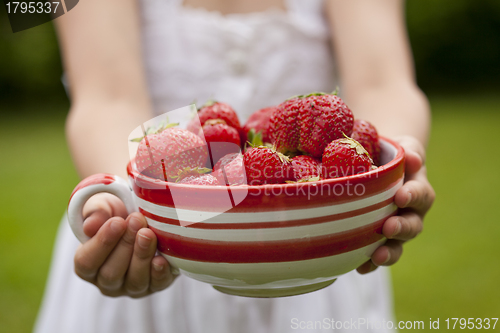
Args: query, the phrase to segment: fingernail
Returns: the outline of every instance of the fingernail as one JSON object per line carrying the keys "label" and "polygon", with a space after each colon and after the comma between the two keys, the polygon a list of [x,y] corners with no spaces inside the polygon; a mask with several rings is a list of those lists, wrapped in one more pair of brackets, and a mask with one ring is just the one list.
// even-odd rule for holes
{"label": "fingernail", "polygon": [[113,232],[118,233],[122,232],[123,231],[123,227],[124,225],[122,220],[114,220],[113,222],[112,220],[110,227]]}
{"label": "fingernail", "polygon": [[138,233],[139,238],[138,239],[138,243],[140,247],[144,249],[148,249],[151,242],[151,238],[148,237],[143,235],[140,233]]}
{"label": "fingernail", "polygon": [[132,232],[133,231],[135,233],[139,231],[142,227],[142,224],[140,220],[134,217],[131,217],[129,222],[129,226]]}
{"label": "fingernail", "polygon": [[382,266],[383,265],[389,262],[391,258],[390,251],[388,251],[387,254],[387,259],[383,262]]}
{"label": "fingernail", "polygon": [[408,198],[404,206],[405,207],[407,207],[410,203],[412,199],[412,195],[411,192],[408,191]]}
{"label": "fingernail", "polygon": [[163,265],[159,265],[155,263],[153,263],[153,267],[157,272],[158,270],[158,272],[163,270],[164,266]]}
{"label": "fingernail", "polygon": [[390,236],[393,237],[397,235],[401,232],[402,225],[400,220],[398,218],[396,227],[392,235]]}

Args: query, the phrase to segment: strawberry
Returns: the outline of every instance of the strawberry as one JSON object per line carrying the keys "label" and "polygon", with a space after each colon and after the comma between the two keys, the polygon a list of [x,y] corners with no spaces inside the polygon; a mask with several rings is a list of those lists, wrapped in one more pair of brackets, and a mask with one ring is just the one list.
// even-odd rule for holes
{"label": "strawberry", "polygon": [[331,142],[325,149],[322,159],[322,173],[325,178],[335,178],[357,174],[369,171],[374,169],[373,162],[368,153],[359,142],[350,138],[346,137],[341,139],[337,139]]}
{"label": "strawberry", "polygon": [[184,178],[178,183],[186,184],[197,185],[220,185],[218,179],[211,174],[204,174],[196,176],[192,175]]}
{"label": "strawberry", "polygon": [[287,180],[293,180],[293,171],[289,158],[269,147],[260,146],[258,147],[252,147],[247,150],[243,156],[243,160],[245,168],[246,176],[249,185],[275,184],[279,183],[283,183]]}
{"label": "strawberry", "polygon": [[165,180],[171,179],[177,175],[178,171],[186,167],[194,168],[204,166],[207,160],[208,154],[205,143],[196,135],[184,129],[172,127],[164,129],[160,129],[158,133],[151,133],[142,138],[139,144],[135,161],[136,165],[138,171],[149,177]]}
{"label": "strawberry", "polygon": [[269,130],[271,139],[279,151],[284,153],[299,151],[317,158],[321,157],[326,146],[332,141],[346,135],[351,135],[353,126],[353,115],[351,111],[343,101],[337,96],[333,94],[315,93],[294,97],[280,104],[271,116]]}
{"label": "strawberry", "polygon": [[240,153],[233,153],[227,155],[220,159],[216,165],[215,165],[213,174],[218,180],[220,184],[237,185],[246,184],[246,177],[245,170],[243,162],[243,155]]}
{"label": "strawberry", "polygon": [[362,144],[362,145],[367,151],[374,162],[375,165],[379,165],[380,161],[380,153],[381,149],[379,141],[379,137],[376,128],[370,123],[368,121],[356,119],[354,122],[353,131],[351,137],[355,140]]}
{"label": "strawberry", "polygon": [[238,132],[235,128],[228,126],[224,120],[220,119],[210,119],[205,122],[198,134],[199,137],[204,137],[207,143],[208,143],[209,151],[212,161],[217,161],[224,156],[230,153],[240,152],[240,137]]}
{"label": "strawberry", "polygon": [[230,142],[240,146],[240,139],[237,131],[234,127],[230,127],[224,120],[220,119],[210,119],[205,122],[202,128],[198,134],[198,136],[204,135],[206,142]]}
{"label": "strawberry", "polygon": [[274,106],[270,107],[264,108],[255,112],[248,118],[247,122],[243,125],[243,130],[246,135],[246,140],[253,141],[249,136],[249,131],[253,130],[255,134],[252,135],[256,135],[260,132],[262,142],[270,142],[268,131],[271,115],[277,107]]}
{"label": "strawberry", "polygon": [[299,146],[300,132],[300,128],[298,120],[300,111],[305,109],[303,105],[303,100],[299,98],[292,98],[278,105],[275,111],[271,114],[268,134],[271,141],[281,153],[292,152],[296,152]]}
{"label": "strawberry", "polygon": [[300,156],[293,157],[290,161],[292,165],[295,181],[304,181],[308,180],[312,178],[321,178],[321,170],[320,161],[310,156],[304,155],[298,155]]}
{"label": "strawberry", "polygon": [[213,168],[214,172],[230,163],[236,158],[239,156],[242,156],[241,153],[231,153],[224,156],[220,159],[218,161]]}
{"label": "strawberry", "polygon": [[239,132],[241,131],[241,126],[238,118],[236,113],[233,108],[229,105],[225,103],[214,101],[208,101],[198,110],[198,114],[199,122],[194,119],[188,124],[187,129],[193,133],[198,134],[200,129],[205,123],[208,119],[221,119],[225,121],[228,126],[233,127]]}

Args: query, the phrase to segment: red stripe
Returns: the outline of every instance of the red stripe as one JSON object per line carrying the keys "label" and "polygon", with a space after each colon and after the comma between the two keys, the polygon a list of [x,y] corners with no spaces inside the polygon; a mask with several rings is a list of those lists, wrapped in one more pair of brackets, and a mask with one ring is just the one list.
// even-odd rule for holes
{"label": "red stripe", "polygon": [[70,201],[76,192],[86,187],[93,185],[100,185],[98,184],[108,185],[114,182],[115,181],[115,177],[114,176],[110,174],[101,173],[99,174],[95,174],[88,177],[82,180],[75,188],[72,193],[70,197]]}
{"label": "red stripe", "polygon": [[247,241],[237,242],[204,240],[176,235],[151,228],[158,237],[158,248],[161,252],[174,257],[190,260],[206,262],[225,263],[251,263],[297,261],[324,257],[349,252],[366,246],[382,239],[382,226],[387,217],[369,225],[339,233],[329,235],[288,240],[266,241],[257,241],[253,242]]}
{"label": "red stripe", "polygon": [[[208,229],[251,229],[268,228],[291,227],[305,225],[309,225],[339,220],[348,218],[368,213],[386,206],[393,202],[393,197],[371,206],[356,210],[332,215],[306,219],[284,221],[262,222],[236,223],[202,223],[204,222],[193,223],[186,221],[188,224],[185,228]],[[158,222],[173,225],[180,226],[179,220],[164,217],[153,214],[139,207],[139,211],[145,216]],[[213,218],[206,221],[215,220],[218,218]]]}

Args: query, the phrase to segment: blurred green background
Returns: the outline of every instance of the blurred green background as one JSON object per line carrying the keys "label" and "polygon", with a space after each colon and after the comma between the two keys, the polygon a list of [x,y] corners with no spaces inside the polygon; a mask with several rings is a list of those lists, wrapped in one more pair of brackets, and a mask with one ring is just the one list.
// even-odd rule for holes
{"label": "blurred green background", "polygon": [[[497,172],[500,161],[496,146],[500,143],[497,134],[500,129],[500,0],[407,0],[408,27],[414,53],[419,84],[430,97],[433,113],[432,137],[428,152],[428,173],[437,193],[437,200],[425,223],[425,233],[406,245],[403,260],[392,268],[397,320],[424,320],[427,331],[429,318],[444,320],[449,317],[500,317],[500,276],[499,253],[500,219],[495,209],[499,202],[500,177]],[[62,69],[53,27],[50,23],[13,35],[8,24],[4,7],[0,5],[0,187],[0,332],[30,332],[42,295],[57,227],[72,189],[78,181],[64,139],[64,121],[69,105],[61,84]]]}

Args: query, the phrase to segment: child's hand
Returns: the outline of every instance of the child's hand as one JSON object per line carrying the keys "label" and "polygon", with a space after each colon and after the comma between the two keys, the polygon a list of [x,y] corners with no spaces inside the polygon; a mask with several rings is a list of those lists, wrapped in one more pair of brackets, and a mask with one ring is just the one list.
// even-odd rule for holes
{"label": "child's hand", "polygon": [[389,218],[383,225],[383,235],[388,239],[386,243],[375,251],[372,256],[371,260],[358,267],[358,272],[362,274],[368,273],[374,270],[380,265],[387,266],[394,264],[398,261],[402,253],[402,244],[406,241],[414,238],[423,230],[423,220],[425,215],[430,208],[435,198],[435,193],[427,178],[425,164],[425,150],[421,143],[413,137],[406,136],[398,138],[397,140],[405,150],[406,165],[404,185],[397,192],[395,198],[395,203],[400,209],[400,215]]}
{"label": "child's hand", "polygon": [[91,239],[79,246],[74,257],[75,269],[76,274],[83,279],[97,286],[104,295],[111,296],[118,296],[127,295],[131,297],[141,297],[166,288],[172,283],[176,276],[171,274],[168,262],[160,255],[155,257],[157,242],[155,234],[147,226],[147,222],[141,213],[134,213],[128,216],[124,204],[116,197],[109,194],[98,194],[90,199],[85,205],[83,213],[86,218],[84,225],[84,231]]}

